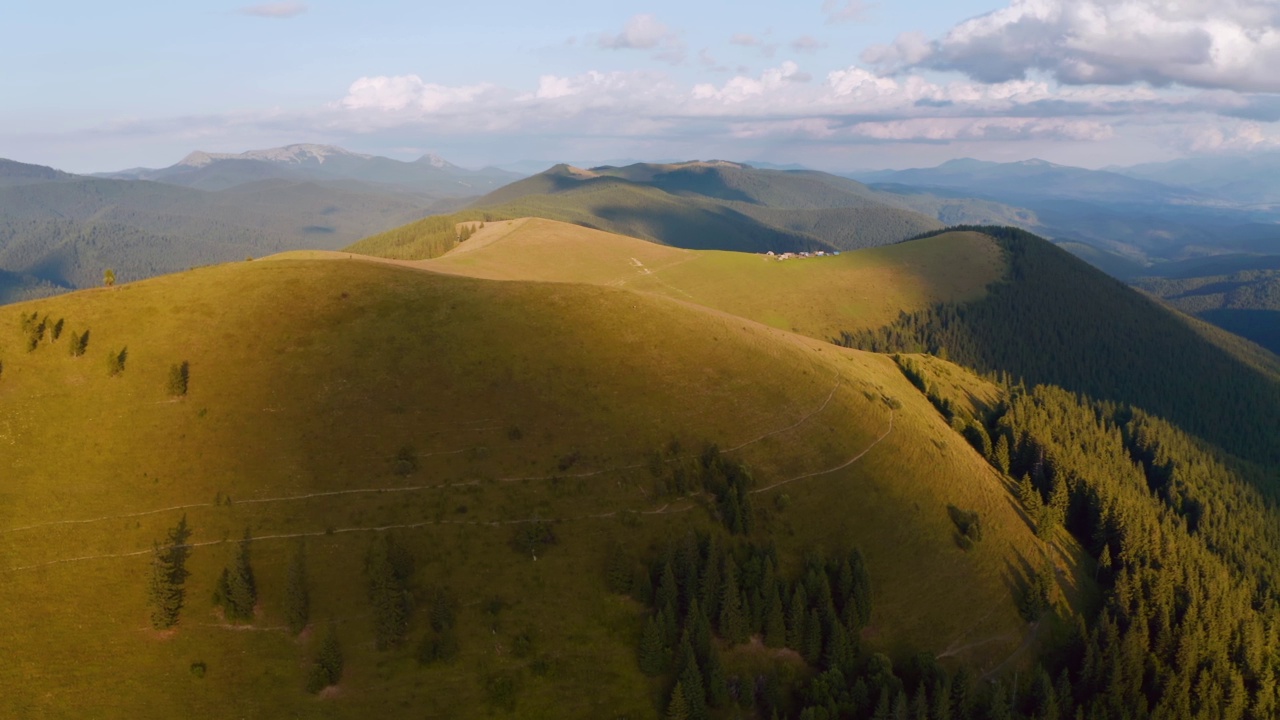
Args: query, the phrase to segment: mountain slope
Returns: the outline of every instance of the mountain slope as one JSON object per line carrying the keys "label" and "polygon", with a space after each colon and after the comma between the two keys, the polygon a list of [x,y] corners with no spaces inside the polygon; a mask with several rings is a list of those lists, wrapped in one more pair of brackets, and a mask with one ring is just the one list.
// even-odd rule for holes
{"label": "mountain slope", "polygon": [[[1135,281],[1134,286],[1163,299],[1178,309],[1257,343],[1275,353],[1280,354],[1280,269],[1239,271],[1231,274],[1172,279],[1158,278],[1143,278]],[[1270,263],[1275,264],[1280,258],[1272,258]]]}
{"label": "mountain slope", "polygon": [[1236,455],[1269,465],[1280,461],[1280,358],[1211,326],[1173,312],[1038,237],[1017,229],[976,229],[996,237],[1009,259],[1009,275],[974,302],[941,304],[926,311],[907,313],[889,326],[876,330],[845,333],[844,344],[870,350],[943,353],[983,372],[1006,372],[1031,384],[1052,384],[1097,400],[1128,403],[1162,417]]}
{"label": "mountain slope", "polygon": [[[782,572],[794,577],[811,551],[862,549],[875,593],[867,645],[905,657],[915,649],[962,658],[979,668],[996,668],[1034,636],[1018,615],[1010,585],[1044,557],[998,475],[952,431],[888,358],[850,351],[646,294],[586,285],[484,281],[354,260],[282,260],[220,266],[16,306],[15,311],[66,320],[65,333],[92,332],[85,356],[68,355],[69,335],[41,340],[30,352],[16,322],[0,332],[0,422],[9,472],[0,506],[0,605],[29,620],[0,629],[5,648],[23,663],[0,704],[12,716],[90,713],[97,717],[321,714],[327,717],[486,716],[506,702],[493,688],[510,686],[521,717],[653,716],[666,691],[637,671],[634,646],[644,614],[639,603],[604,592],[605,547],[621,541],[637,564],[692,529],[725,537],[715,504],[664,488],[663,478],[710,442],[752,469],[759,538],[776,542]],[[376,651],[362,562],[375,538],[385,533],[416,560],[407,580],[414,603],[404,647]],[[314,628],[335,627],[347,662],[339,688],[319,700],[303,692],[304,676],[324,632],[293,638],[283,628],[287,568],[300,540],[307,544]],[[175,631],[148,630],[145,585],[151,544],[185,515],[193,531],[186,606]],[[208,600],[247,527],[260,598],[250,625],[229,624]],[[423,667],[414,659],[440,595],[456,598],[459,659]],[[794,671],[793,653],[766,655],[725,645],[725,666],[730,673]],[[980,512],[985,536],[977,551],[958,548],[948,506]],[[1065,587],[1088,580],[1070,541],[1053,550]],[[189,390],[178,399],[165,392],[171,366],[189,362]],[[522,527],[549,527],[557,540],[527,552]],[[103,357],[128,349],[122,372],[111,377]]]}

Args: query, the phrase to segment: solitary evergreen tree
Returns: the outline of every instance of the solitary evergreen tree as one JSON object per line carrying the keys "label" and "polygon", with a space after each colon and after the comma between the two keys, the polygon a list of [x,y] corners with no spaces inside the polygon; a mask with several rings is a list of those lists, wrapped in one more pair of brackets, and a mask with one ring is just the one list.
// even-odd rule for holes
{"label": "solitary evergreen tree", "polygon": [[148,591],[152,625],[159,630],[171,628],[177,623],[185,600],[184,584],[188,574],[184,566],[190,550],[188,543],[190,533],[185,514],[178,524],[168,534],[164,544],[156,543],[154,547]]}
{"label": "solitary evergreen tree", "polygon": [[288,571],[285,595],[285,606],[286,619],[290,632],[296,635],[302,631],[309,622],[310,608],[309,587],[306,568],[305,545],[299,542]]}
{"label": "solitary evergreen tree", "polygon": [[113,351],[108,354],[107,361],[107,368],[109,376],[115,376],[123,372],[127,358],[127,346],[118,352]]}
{"label": "solitary evergreen tree", "polygon": [[189,377],[189,364],[186,360],[170,367],[167,389],[169,394],[176,397],[185,396],[187,393]]}
{"label": "solitary evergreen tree", "polygon": [[331,623],[325,636],[321,643],[318,653],[307,683],[307,690],[312,693],[316,693],[325,688],[338,684],[343,673],[344,661],[343,655],[336,631],[336,627]]}
{"label": "solitary evergreen tree", "polygon": [[223,573],[219,583],[218,593],[220,597],[226,618],[233,621],[247,621],[253,618],[257,596],[256,591],[256,583],[250,561],[250,550],[251,536],[247,528],[244,537],[238,546],[235,558],[230,566]]}
{"label": "solitary evergreen tree", "polygon": [[366,558],[366,571],[369,595],[373,611],[376,648],[383,650],[399,645],[407,633],[409,613],[407,582],[403,568],[398,568],[392,557],[399,552],[390,536],[380,533],[375,536],[374,542]]}
{"label": "solitary evergreen tree", "polygon": [[103,281],[104,286],[109,287],[114,286],[116,279],[116,277],[113,269],[108,268],[104,270]]}

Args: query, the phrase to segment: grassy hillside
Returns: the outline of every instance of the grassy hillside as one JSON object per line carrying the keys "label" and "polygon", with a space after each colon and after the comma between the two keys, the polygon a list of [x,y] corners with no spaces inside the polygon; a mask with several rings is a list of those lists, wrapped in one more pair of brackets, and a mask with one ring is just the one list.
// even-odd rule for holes
{"label": "grassy hillside", "polygon": [[982,235],[957,233],[921,241],[830,256],[780,260],[766,255],[679,249],[539,218],[527,218],[511,221],[493,221],[447,254],[419,265],[432,271],[502,280],[545,280],[621,287],[697,304],[819,339],[832,339],[847,327],[878,327],[893,320],[902,309],[925,308],[942,300],[975,298],[1002,273],[1002,261],[995,245]]}
{"label": "grassy hillside", "polygon": [[[888,358],[839,348],[647,293],[577,284],[470,279],[368,261],[283,259],[220,266],[12,306],[0,328],[0,441],[8,467],[0,508],[0,606],[21,619],[0,629],[9,662],[0,671],[0,715],[12,717],[488,717],[510,706],[517,717],[657,717],[671,686],[638,672],[635,646],[646,616],[640,603],[605,591],[606,548],[620,542],[635,568],[693,529],[733,547],[712,501],[668,489],[671,474],[712,443],[753,472],[754,542],[776,543],[781,574],[797,577],[806,553],[863,551],[873,589],[872,619],[860,642],[901,659],[919,650],[983,671],[1020,666],[1038,634],[1019,617],[1013,588],[1046,559],[1002,478],[954,432]],[[388,535],[410,555],[408,637],[396,650],[376,651],[363,562],[376,537]],[[152,546],[185,515],[193,531],[185,607],[175,630],[156,633],[148,623],[147,580]],[[252,623],[229,623],[211,602],[219,572],[230,563],[247,528],[260,597]],[[296,639],[285,628],[285,578],[300,541],[305,543],[312,609],[309,629]],[[415,659],[442,597],[453,598],[460,652],[453,662],[423,666]],[[798,673],[794,653],[721,643],[726,674]],[[331,625],[340,640],[346,666],[340,684],[316,698],[303,690],[309,667]],[[1078,552],[1064,535],[1049,547],[1067,599],[1076,599]],[[949,506],[979,512],[985,539],[968,552],[958,547]],[[64,323],[28,350],[29,326],[18,320],[31,315]],[[186,396],[168,391],[174,365],[190,364]],[[74,358],[67,346],[85,330],[90,333],[85,355]],[[555,543],[530,545],[529,527],[554,534]],[[801,262],[766,267],[802,274]]]}

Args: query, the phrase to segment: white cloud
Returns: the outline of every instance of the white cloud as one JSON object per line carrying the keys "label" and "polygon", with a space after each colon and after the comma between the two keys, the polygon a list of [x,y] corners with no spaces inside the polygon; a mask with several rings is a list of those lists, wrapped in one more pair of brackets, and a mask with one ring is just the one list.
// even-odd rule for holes
{"label": "white cloud", "polygon": [[823,13],[827,16],[826,24],[837,24],[865,20],[873,5],[862,0],[824,0],[821,8]]}
{"label": "white cloud", "polygon": [[597,44],[600,48],[617,50],[624,49],[655,50],[654,58],[674,63],[682,62],[685,54],[685,46],[680,33],[661,22],[654,14],[638,14],[628,19],[620,33],[614,34],[602,34],[597,39]]}
{"label": "white cloud", "polygon": [[1280,128],[1273,124],[1265,124],[1254,122],[1224,123],[1219,122],[1185,129],[1184,137],[1186,148],[1195,152],[1249,151],[1280,149]]}
{"label": "white cloud", "polygon": [[861,58],[864,62],[882,71],[896,71],[904,67],[919,63],[929,57],[935,51],[927,37],[917,32],[901,33],[890,45],[877,44],[869,47],[862,53]]}
{"label": "white cloud", "polygon": [[766,58],[771,58],[775,55],[779,45],[776,43],[768,43],[762,38],[746,33],[738,33],[731,36],[729,43],[734,45],[758,49],[761,55]]}
{"label": "white cloud", "polygon": [[[915,47],[911,57],[899,52],[901,62],[948,70],[958,70],[986,83],[1025,77],[1029,72],[1041,71],[1066,84],[1125,84],[1141,83],[1270,92],[1280,91],[1280,74],[1273,70],[1280,65],[1280,6],[1273,0],[1055,0],[1014,0],[1009,6],[959,24],[924,50]],[[874,56],[890,62],[895,59],[891,50],[877,49]]]}
{"label": "white cloud", "polygon": [[304,13],[309,9],[307,4],[300,2],[286,2],[268,3],[242,7],[237,11],[241,14],[258,17],[282,19],[295,17]]}
{"label": "white cloud", "polygon": [[797,52],[804,53],[814,52],[827,47],[827,43],[821,41],[809,35],[804,35],[792,41],[789,45],[791,49]]}
{"label": "white cloud", "polygon": [[340,101],[341,107],[350,110],[373,110],[393,112],[407,110],[435,113],[453,106],[457,107],[474,104],[482,95],[496,91],[495,86],[484,84],[465,86],[448,86],[424,82],[418,75],[364,77],[357,80],[349,87],[347,95]]}
{"label": "white cloud", "polygon": [[739,104],[753,98],[758,98],[791,84],[808,82],[812,78],[806,73],[801,72],[798,65],[791,61],[785,61],[777,68],[768,69],[758,78],[752,78],[741,75],[732,78],[719,88],[711,84],[699,84],[692,89],[691,94],[695,100],[711,100],[724,104]]}

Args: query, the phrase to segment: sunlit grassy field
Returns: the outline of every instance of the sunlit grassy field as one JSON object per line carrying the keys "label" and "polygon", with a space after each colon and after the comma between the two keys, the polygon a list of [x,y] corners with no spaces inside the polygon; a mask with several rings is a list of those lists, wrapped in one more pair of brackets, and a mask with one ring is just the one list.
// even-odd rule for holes
{"label": "sunlit grassy field", "polygon": [[[358,259],[280,259],[220,266],[5,308],[0,323],[0,446],[5,475],[0,497],[0,601],[12,620],[1,628],[0,717],[486,717],[500,712],[487,703],[486,684],[497,675],[515,678],[519,717],[654,717],[661,688],[638,673],[634,648],[643,607],[604,590],[604,552],[615,539],[639,560],[687,531],[723,532],[700,498],[659,497],[647,458],[675,440],[690,454],[713,442],[755,471],[760,540],[773,538],[793,571],[805,551],[864,549],[876,592],[868,643],[892,652],[928,651],[994,668],[1016,651],[1026,631],[1014,607],[1011,584],[1042,552],[1002,481],[886,359],[767,327],[805,321],[734,316],[734,300],[697,309],[683,293],[734,298],[727,282],[698,286],[691,268],[759,268],[755,281],[795,300],[779,306],[817,325],[822,295],[822,263],[878,268],[847,256],[774,264],[757,257],[688,253],[638,242],[623,254],[657,270],[611,286],[465,278]],[[417,559],[412,582],[417,605],[403,649],[375,651],[362,566],[372,537],[389,532]],[[185,514],[194,532],[186,608],[174,632],[151,631],[145,601],[150,547]],[[214,584],[247,527],[261,596],[254,622],[226,624],[211,603]],[[453,664],[421,667],[415,657],[431,592],[445,586],[459,599],[461,655]],[[287,563],[300,541],[306,545],[312,589],[312,629],[295,639],[284,629],[283,590]],[[336,626],[347,661],[341,685],[318,698],[302,691],[306,673],[327,624]],[[955,544],[948,504],[981,511],[988,538],[967,553]],[[535,559],[512,548],[513,534],[529,519],[550,522],[559,541]],[[31,313],[65,321],[64,335],[27,351],[18,318]],[[190,392],[175,399],[165,389],[169,368],[190,363]],[[617,259],[602,257],[544,280],[589,279]],[[71,357],[67,333],[88,329],[87,354]],[[484,258],[482,235],[449,259]],[[122,374],[108,376],[107,354],[128,351]],[[534,638],[531,652],[513,652],[516,634]]]}

